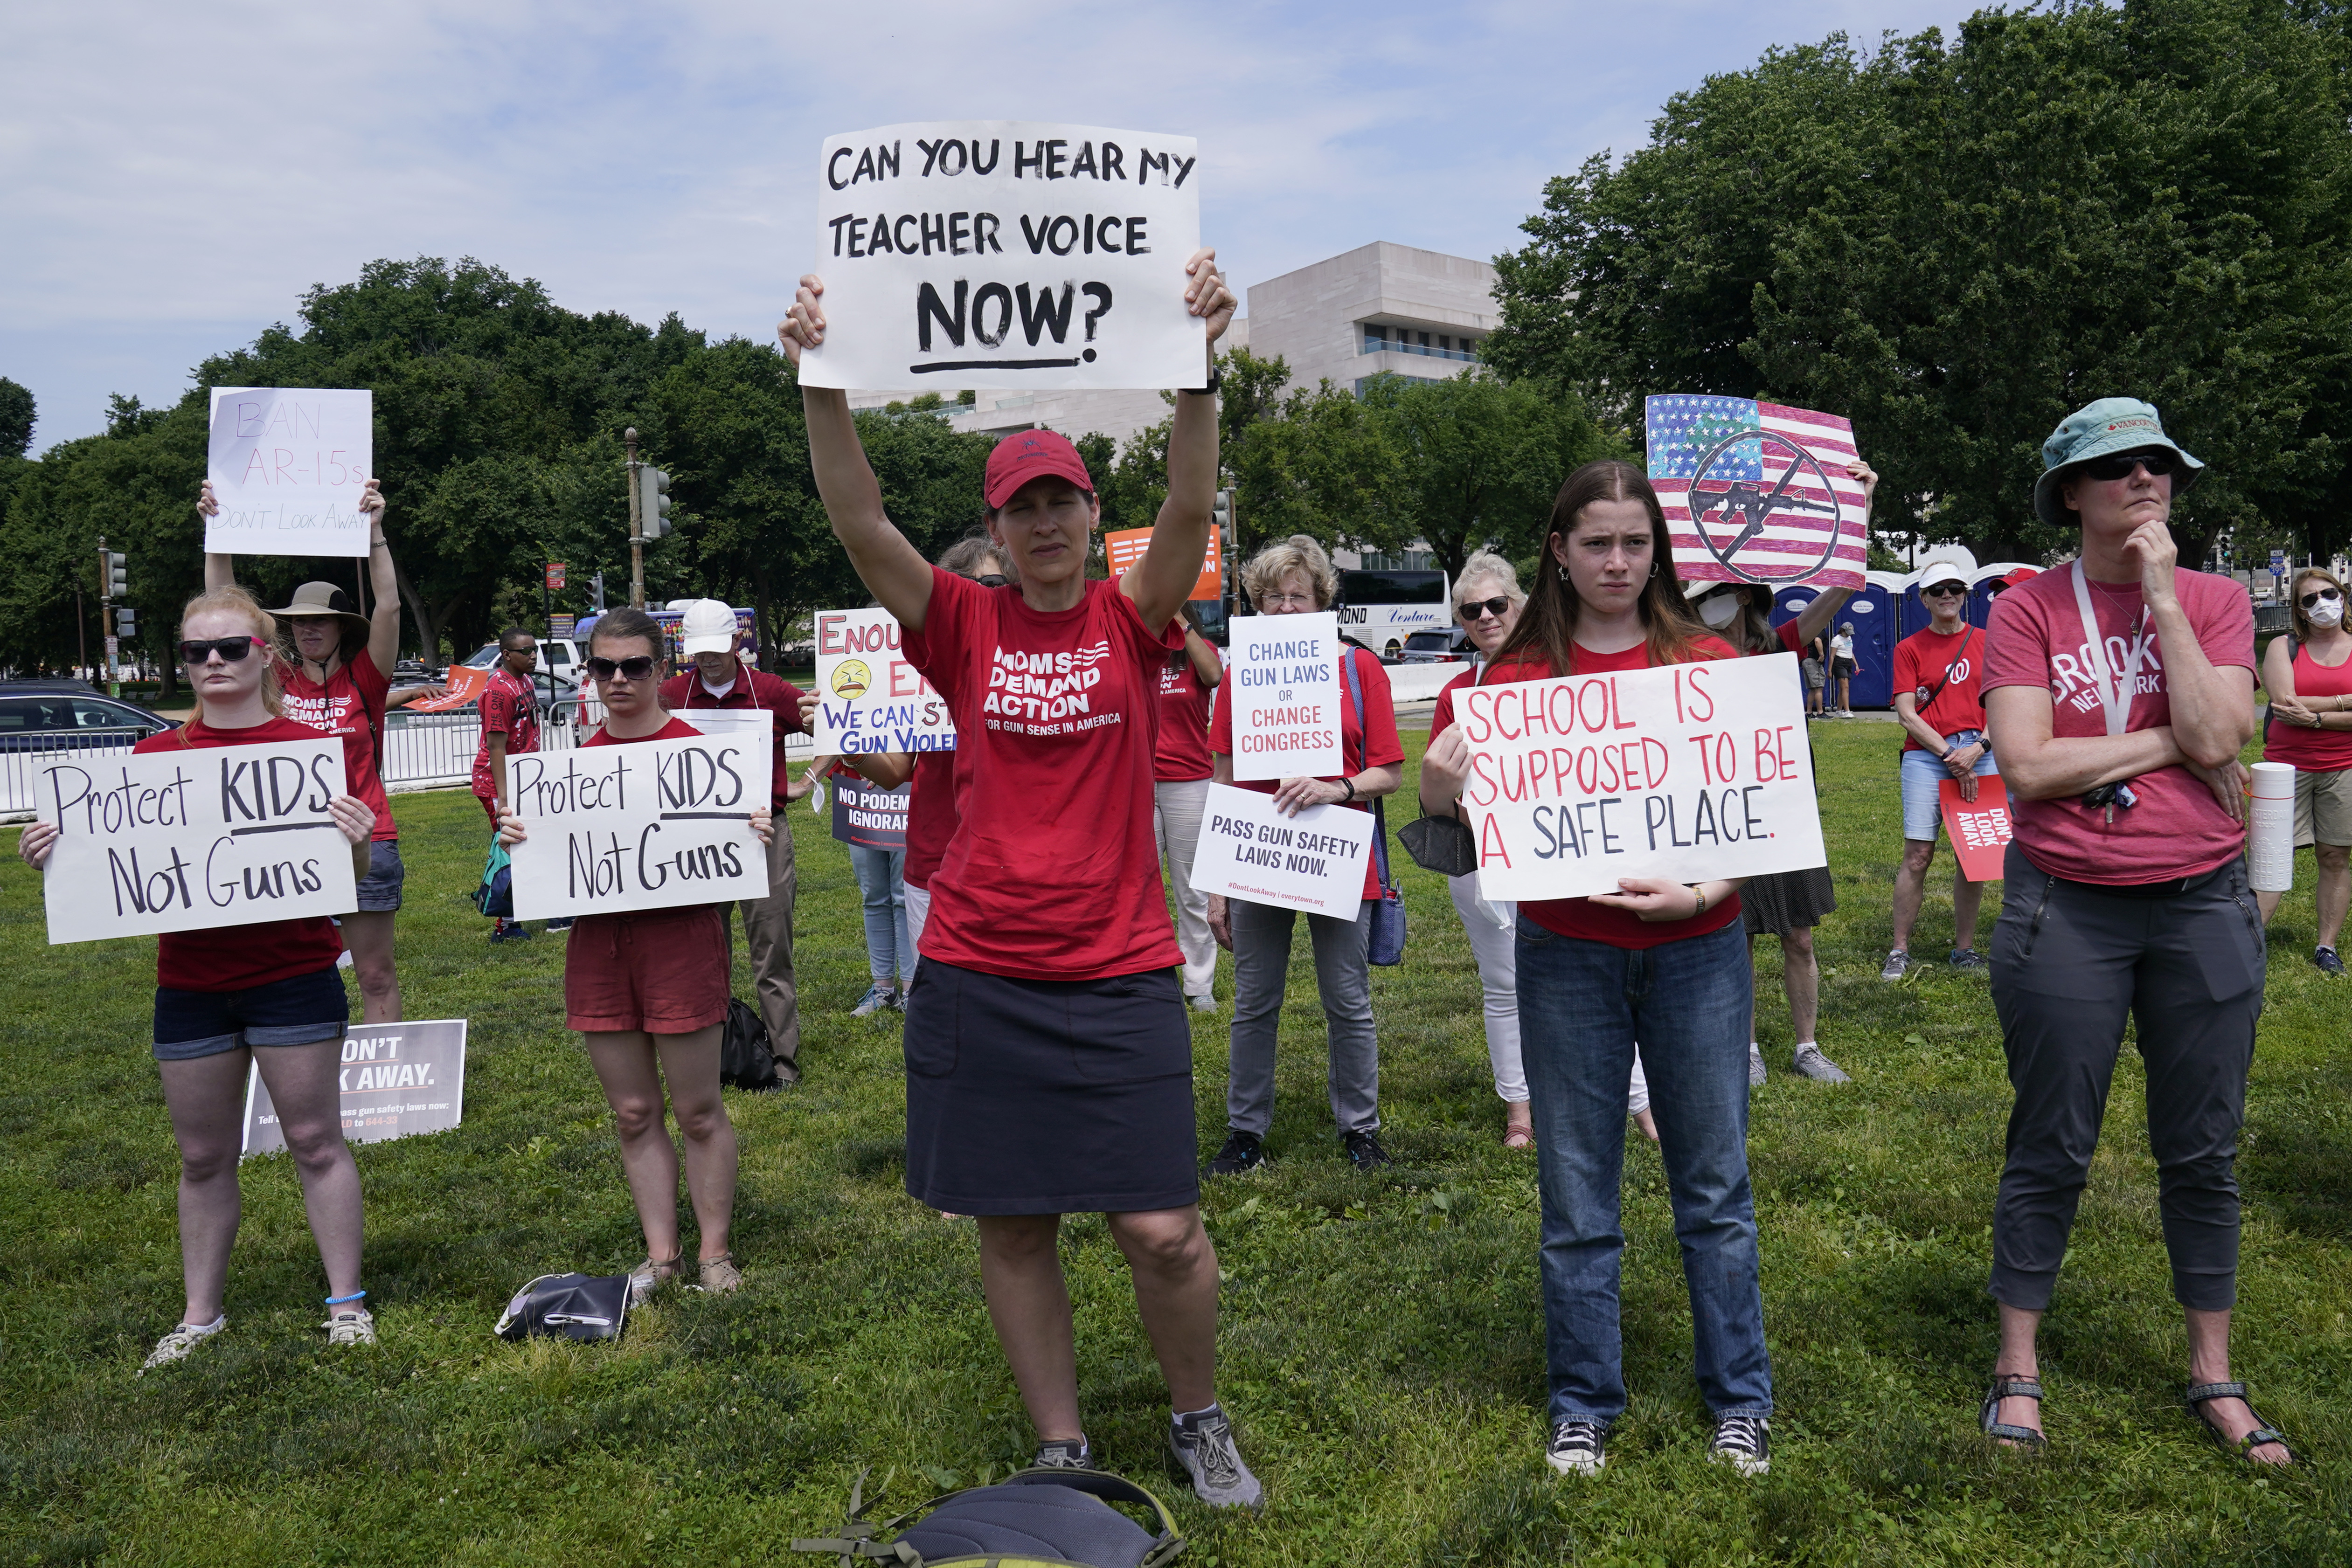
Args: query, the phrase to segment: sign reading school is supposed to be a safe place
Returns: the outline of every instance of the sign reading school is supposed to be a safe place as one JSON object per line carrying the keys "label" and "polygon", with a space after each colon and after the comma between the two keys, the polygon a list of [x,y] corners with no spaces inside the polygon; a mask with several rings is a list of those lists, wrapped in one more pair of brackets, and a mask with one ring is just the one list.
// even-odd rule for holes
{"label": "sign reading school is supposed to be a safe place", "polygon": [[770,805],[773,766],[771,745],[737,733],[523,754],[509,758],[509,784],[529,836],[511,849],[515,919],[551,918],[765,898],[769,893],[767,852],[749,822],[752,810]]}
{"label": "sign reading school is supposed to be a safe place", "polygon": [[1480,891],[1490,901],[1557,899],[1617,892],[1620,878],[1655,878],[1685,883],[1801,869],[1826,864],[1794,654],[1783,653],[1560,679],[1465,687],[1455,693],[1455,709],[1472,759],[1463,800],[1478,844]]}
{"label": "sign reading school is supposed to be a safe place", "polygon": [[902,653],[903,629],[887,609],[820,612],[815,616],[817,709],[813,737],[818,756],[839,756],[955,749],[955,731],[948,704]]}
{"label": "sign reading school is supposed to be a safe place", "polygon": [[1237,617],[1229,622],[1233,777],[1241,780],[1307,777],[1328,778],[1343,774],[1341,684],[1338,662],[1342,649],[1336,612]]}
{"label": "sign reading school is supposed to be a safe place", "polygon": [[802,356],[801,384],[833,388],[938,386],[950,400],[960,389],[1202,387],[1207,375],[1201,321],[1185,308],[1185,267],[1199,242],[1198,153],[1192,139],[1056,123],[969,120],[900,124],[827,138],[816,164],[819,222],[814,271],[823,278],[826,341]]}

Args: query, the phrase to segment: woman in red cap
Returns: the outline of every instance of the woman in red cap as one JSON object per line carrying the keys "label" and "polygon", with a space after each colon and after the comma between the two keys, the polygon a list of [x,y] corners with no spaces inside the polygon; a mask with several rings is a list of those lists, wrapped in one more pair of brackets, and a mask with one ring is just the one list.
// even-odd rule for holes
{"label": "woman in red cap", "polygon": [[[1168,492],[1146,557],[1116,583],[1086,576],[1098,504],[1084,461],[1062,435],[1040,428],[1010,435],[991,455],[984,481],[989,532],[1013,564],[1018,581],[989,589],[929,565],[888,517],[842,391],[803,386],[813,468],[832,524],[866,586],[905,628],[904,652],[951,706],[958,731],[953,776],[961,824],[929,886],[932,905],[907,1009],[907,1189],[931,1207],[977,1216],[990,1315],[1041,1442],[1039,1465],[1092,1466],[1080,1419],[1071,1307],[1055,1246],[1062,1214],[1101,1212],[1133,1272],[1139,1308],[1175,1406],[1171,1443],[1206,1502],[1255,1507],[1263,1499],[1213,1395],[1217,1260],[1199,1216],[1191,1038],[1153,832],[1157,683],[1207,542],[1218,468],[1214,357],[1203,388],[1177,396],[1167,452]],[[1188,260],[1185,300],[1212,353],[1237,303],[1205,249]],[[822,282],[806,277],[779,335],[791,359],[824,340]]]}

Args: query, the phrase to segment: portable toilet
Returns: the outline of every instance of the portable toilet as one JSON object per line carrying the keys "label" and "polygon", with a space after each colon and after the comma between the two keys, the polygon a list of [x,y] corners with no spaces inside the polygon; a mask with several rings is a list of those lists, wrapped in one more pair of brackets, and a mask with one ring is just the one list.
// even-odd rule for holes
{"label": "portable toilet", "polygon": [[2005,561],[1985,564],[1971,575],[1967,617],[1971,623],[1980,627],[1988,625],[1992,601],[2000,593],[2039,574],[2042,569],[2023,562]]}
{"label": "portable toilet", "polygon": [[1857,669],[1850,683],[1850,701],[1855,708],[1886,709],[1892,706],[1894,650],[1902,636],[1897,619],[1900,597],[1907,580],[1905,574],[1869,570],[1863,588],[1855,591],[1832,622],[1832,629],[1850,621],[1853,626],[1854,655]]}

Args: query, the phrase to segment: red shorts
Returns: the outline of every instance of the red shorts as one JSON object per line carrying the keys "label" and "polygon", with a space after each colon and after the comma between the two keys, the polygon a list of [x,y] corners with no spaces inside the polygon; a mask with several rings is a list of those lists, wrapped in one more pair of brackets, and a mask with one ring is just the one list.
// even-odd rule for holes
{"label": "red shorts", "polygon": [[719,906],[701,905],[623,914],[579,916],[568,936],[564,984],[567,1028],[583,1032],[641,1031],[663,1035],[688,1033],[724,1021],[730,998],[730,952]]}

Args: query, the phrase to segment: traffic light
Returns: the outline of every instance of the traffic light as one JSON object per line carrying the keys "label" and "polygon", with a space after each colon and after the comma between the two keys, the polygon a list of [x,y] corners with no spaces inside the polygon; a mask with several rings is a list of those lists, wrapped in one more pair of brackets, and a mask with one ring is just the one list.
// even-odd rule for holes
{"label": "traffic light", "polygon": [[604,574],[600,571],[592,576],[591,582],[593,597],[592,601],[593,610],[601,614],[605,609]]}
{"label": "traffic light", "polygon": [[102,597],[123,597],[127,591],[127,556],[121,552],[102,551],[106,574],[107,588]]}
{"label": "traffic light", "polygon": [[639,471],[641,538],[648,543],[672,530],[667,517],[673,504],[667,495],[670,486],[670,477],[666,472],[647,465]]}
{"label": "traffic light", "polygon": [[136,611],[128,607],[120,607],[115,610],[117,635],[123,640],[135,639],[137,635]]}
{"label": "traffic light", "polygon": [[1233,517],[1233,493],[1231,489],[1220,489],[1215,494],[1213,513],[1213,521],[1219,542],[1230,546]]}

